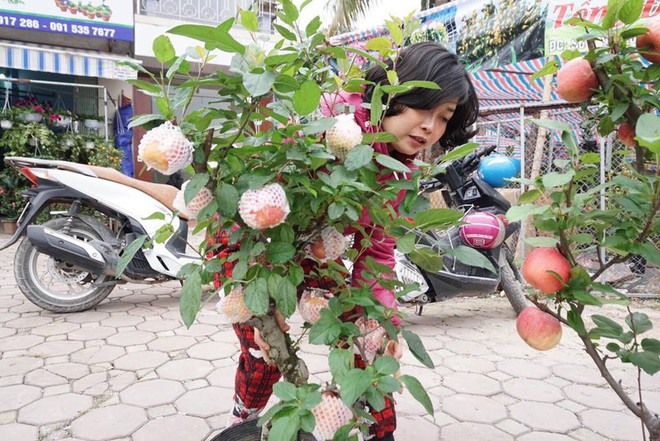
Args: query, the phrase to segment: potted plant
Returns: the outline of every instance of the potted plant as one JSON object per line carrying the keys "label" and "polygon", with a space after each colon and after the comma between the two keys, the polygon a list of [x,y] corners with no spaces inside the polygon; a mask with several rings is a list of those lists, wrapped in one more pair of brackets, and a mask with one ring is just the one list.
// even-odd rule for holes
{"label": "potted plant", "polygon": [[107,22],[111,18],[112,12],[111,8],[103,2],[103,4],[98,7],[97,10],[97,17],[101,18],[105,21]]}
{"label": "potted plant", "polygon": [[69,6],[68,6],[70,14],[76,15],[81,6],[80,3],[79,3],[74,0],[73,0],[69,2]]}
{"label": "potted plant", "polygon": [[99,142],[95,149],[88,154],[88,164],[96,166],[112,168],[116,170],[121,170],[122,159],[124,155],[123,151],[114,147],[112,140],[107,142],[103,141]]}
{"label": "potted plant", "polygon": [[65,128],[70,126],[72,122],[72,114],[68,111],[65,110],[61,111],[55,111],[49,115],[49,120],[52,125],[56,127],[63,127]]}
{"label": "potted plant", "polygon": [[0,174],[0,224],[5,234],[13,234],[16,230],[16,222],[24,205],[24,199],[20,192],[28,187],[20,175],[14,168],[5,168]]}
{"label": "potted plant", "polygon": [[79,147],[83,145],[83,140],[82,136],[75,133],[71,131],[68,131],[63,133],[59,136],[58,143],[62,151],[67,152],[74,150],[74,147]]}
{"label": "potted plant", "polygon": [[32,105],[24,107],[19,107],[19,117],[23,122],[31,124],[36,123],[40,123],[44,116],[45,111],[43,107],[37,104]]}
{"label": "potted plant", "polygon": [[100,145],[104,142],[104,139],[96,135],[83,135],[82,138],[83,138],[84,146],[87,150],[92,150],[96,147]]}
{"label": "potted plant", "polygon": [[0,127],[5,130],[12,128],[14,123],[15,113],[14,109],[9,107],[4,109],[0,114]]}
{"label": "potted plant", "polygon": [[[54,146],[55,137],[52,131],[44,124],[26,124],[21,122],[14,124],[12,128],[4,131],[0,140],[0,144],[9,148],[9,155],[33,157],[36,156],[47,158],[55,158],[59,159],[62,155],[60,149]],[[35,149],[34,143],[30,143],[31,139],[38,139],[38,149]]]}
{"label": "potted plant", "polygon": [[69,1],[67,0],[55,0],[56,6],[63,12],[67,12],[69,5]]}
{"label": "potted plant", "polygon": [[81,117],[82,120],[83,118],[83,123],[85,127],[93,130],[99,130],[103,125],[104,116],[92,115],[86,115]]}

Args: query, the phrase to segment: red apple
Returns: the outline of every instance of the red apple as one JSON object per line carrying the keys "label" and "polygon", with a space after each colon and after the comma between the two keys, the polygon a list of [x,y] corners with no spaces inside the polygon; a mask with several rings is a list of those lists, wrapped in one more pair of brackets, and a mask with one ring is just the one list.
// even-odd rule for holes
{"label": "red apple", "polygon": [[313,255],[317,258],[322,260],[323,259],[327,258],[327,254],[325,248],[322,238],[320,238],[310,244],[310,250]]}
{"label": "red apple", "polygon": [[537,350],[542,351],[548,350],[556,346],[562,338],[562,330],[560,322],[550,314],[546,313],[535,307],[527,307],[519,315],[516,322],[516,328],[519,335],[528,345]]}
{"label": "red apple", "polygon": [[585,101],[591,97],[594,93],[593,89],[597,88],[599,84],[598,80],[589,63],[585,58],[575,58],[563,64],[557,75],[557,92],[560,97],[565,100],[573,103]]}
{"label": "red apple", "polygon": [[554,248],[536,248],[527,256],[523,264],[522,269],[523,276],[530,285],[546,294],[554,293],[560,290],[563,286],[560,280],[552,273],[548,271],[556,272],[566,284],[570,280],[570,275],[571,265],[565,257]]}
{"label": "red apple", "polygon": [[621,142],[626,146],[631,147],[635,145],[635,131],[631,124],[626,122],[619,125],[618,130],[618,137]]}
{"label": "red apple", "polygon": [[640,54],[647,60],[652,63],[660,64],[660,15],[656,15],[647,22],[643,24],[650,30],[645,34],[638,36],[636,40],[636,45],[637,49],[645,53]]}

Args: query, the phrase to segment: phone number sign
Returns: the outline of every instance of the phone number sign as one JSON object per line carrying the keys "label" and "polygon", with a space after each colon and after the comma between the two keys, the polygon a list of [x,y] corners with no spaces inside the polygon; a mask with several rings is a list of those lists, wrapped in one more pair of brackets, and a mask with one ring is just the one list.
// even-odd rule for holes
{"label": "phone number sign", "polygon": [[106,0],[95,5],[90,1],[85,7],[76,1],[60,0],[0,0],[0,27],[6,27],[32,31],[40,31],[84,37],[130,41],[134,41],[133,7],[132,0]]}

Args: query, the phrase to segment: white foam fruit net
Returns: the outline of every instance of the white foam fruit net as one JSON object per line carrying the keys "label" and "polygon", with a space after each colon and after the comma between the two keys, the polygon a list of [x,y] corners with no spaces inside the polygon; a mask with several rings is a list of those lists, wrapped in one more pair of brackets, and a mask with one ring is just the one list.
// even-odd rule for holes
{"label": "white foam fruit net", "polygon": [[330,291],[319,289],[305,289],[298,303],[299,311],[303,319],[313,325],[320,318],[322,309],[328,308],[329,301],[329,297],[333,297]]}
{"label": "white foam fruit net", "polygon": [[245,304],[243,288],[241,285],[234,285],[229,294],[225,295],[223,287],[218,290],[218,294],[221,298],[216,307],[217,310],[225,321],[231,324],[244,322],[251,318],[252,314]]}
{"label": "white foam fruit net", "polygon": [[355,146],[361,143],[363,134],[361,128],[356,122],[353,114],[341,114],[336,117],[336,122],[331,128],[326,131],[326,146],[340,161],[344,161],[349,151]]}
{"label": "white foam fruit net", "polygon": [[193,143],[184,136],[180,128],[168,121],[163,124],[147,132],[142,138],[138,147],[138,160],[143,162],[149,169],[153,168],[163,174],[170,175],[184,168],[192,163],[193,151]]}
{"label": "white foam fruit net", "polygon": [[361,345],[367,359],[365,361],[371,364],[374,360],[377,353],[382,349],[384,338],[386,334],[385,329],[381,326],[377,320],[364,317],[360,317],[355,323],[360,330],[362,336],[357,338],[357,342]]}
{"label": "white foam fruit net", "polygon": [[348,242],[345,236],[333,227],[328,226],[323,229],[319,237],[311,244],[307,246],[307,252],[322,262],[324,262],[337,259],[346,251]]}
{"label": "white foam fruit net", "polygon": [[250,227],[256,229],[265,229],[274,227],[283,223],[290,212],[290,208],[288,202],[285,192],[281,185],[274,183],[261,188],[247,191],[241,196],[238,207],[239,214],[245,223]]}
{"label": "white foam fruit net", "polygon": [[322,401],[311,410],[316,420],[315,428],[313,434],[317,441],[322,441],[331,440],[338,429],[349,422],[352,417],[352,412],[342,401],[339,397],[329,392],[322,393]]}
{"label": "white foam fruit net", "polygon": [[173,207],[191,220],[194,220],[201,209],[211,202],[213,196],[210,190],[206,187],[202,187],[197,195],[186,205],[184,197],[186,187],[189,181],[186,181],[177,193],[173,202]]}

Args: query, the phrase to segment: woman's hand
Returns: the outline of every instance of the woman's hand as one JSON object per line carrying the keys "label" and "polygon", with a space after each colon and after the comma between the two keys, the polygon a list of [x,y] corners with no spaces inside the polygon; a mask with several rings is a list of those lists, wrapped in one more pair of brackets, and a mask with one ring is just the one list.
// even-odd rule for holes
{"label": "woman's hand", "polygon": [[[268,363],[270,360],[269,352],[270,346],[263,338],[258,328],[254,327],[254,340],[257,345],[260,349],[263,359]],[[290,326],[286,322],[286,320],[279,310],[275,310],[275,319],[281,331],[285,333],[290,330]]]}

